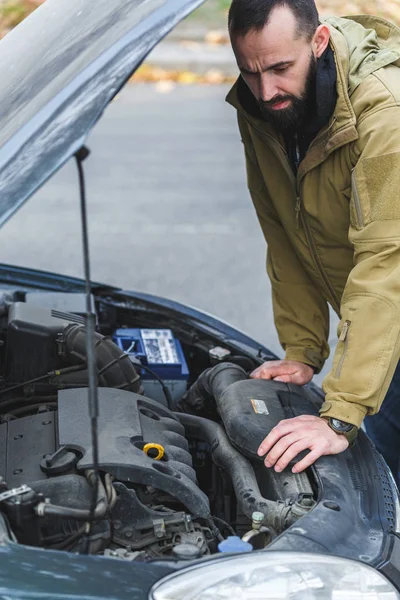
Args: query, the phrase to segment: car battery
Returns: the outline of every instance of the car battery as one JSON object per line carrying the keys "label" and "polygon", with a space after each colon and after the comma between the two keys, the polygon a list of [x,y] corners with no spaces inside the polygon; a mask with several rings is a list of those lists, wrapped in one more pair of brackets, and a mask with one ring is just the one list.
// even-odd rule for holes
{"label": "car battery", "polygon": [[[174,404],[173,409],[186,391],[189,372],[182,348],[180,343],[169,329],[133,329],[123,328],[116,331],[113,337],[114,342],[135,361],[139,360],[144,366],[148,366],[163,382],[169,390]],[[146,396],[163,404],[168,405],[165,396],[159,381],[150,373],[142,368],[141,373],[142,382]]]}

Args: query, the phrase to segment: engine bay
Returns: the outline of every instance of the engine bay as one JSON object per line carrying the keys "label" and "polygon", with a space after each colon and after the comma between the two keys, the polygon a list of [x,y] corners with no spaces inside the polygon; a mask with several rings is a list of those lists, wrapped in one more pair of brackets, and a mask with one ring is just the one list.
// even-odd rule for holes
{"label": "engine bay", "polygon": [[[137,310],[108,296],[91,297],[97,321],[94,346],[98,387],[99,416],[97,421],[99,445],[98,461],[100,477],[96,480],[88,405],[88,378],[83,294],[15,291],[0,294],[0,349],[2,370],[0,384],[0,513],[12,541],[31,546],[74,552],[84,552],[129,560],[164,558],[193,559],[220,551],[228,551],[232,542],[263,549],[315,506],[318,489],[311,472],[293,474],[290,468],[279,474],[266,469],[256,450],[262,440],[279,421],[293,415],[293,409],[304,413],[316,411],[315,401],[305,389],[283,383],[249,379],[249,374],[262,360],[220,344],[214,335],[195,332],[190,324],[149,310]],[[95,507],[92,502],[94,485],[97,493]]]}

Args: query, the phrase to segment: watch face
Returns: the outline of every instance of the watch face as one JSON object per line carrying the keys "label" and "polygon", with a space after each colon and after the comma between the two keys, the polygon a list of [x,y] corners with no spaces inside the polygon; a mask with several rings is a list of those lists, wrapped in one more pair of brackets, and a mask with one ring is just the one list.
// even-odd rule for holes
{"label": "watch face", "polygon": [[332,418],[331,423],[334,429],[340,432],[348,432],[352,430],[353,426],[354,425],[345,422],[338,419]]}

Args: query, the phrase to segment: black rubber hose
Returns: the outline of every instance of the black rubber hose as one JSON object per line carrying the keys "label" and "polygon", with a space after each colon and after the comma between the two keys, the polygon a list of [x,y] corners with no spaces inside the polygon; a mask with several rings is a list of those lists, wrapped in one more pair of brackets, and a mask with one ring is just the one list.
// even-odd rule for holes
{"label": "black rubber hose", "polygon": [[208,369],[201,374],[197,380],[183,397],[178,406],[179,410],[185,413],[212,413],[216,411],[215,402],[232,383],[248,379],[248,376],[242,367],[232,363],[227,362]]}
{"label": "black rubber hose", "polygon": [[[109,508],[106,491],[100,477],[98,481],[97,500],[96,508],[93,513],[90,509],[79,509],[62,506],[54,505],[50,503],[44,502],[39,503],[35,508],[35,512],[39,517],[54,516],[61,518],[73,519],[78,521],[99,520],[105,517]],[[94,471],[87,471],[87,478],[92,487],[95,483],[94,478],[95,476]]]}
{"label": "black rubber hose", "polygon": [[259,511],[265,515],[265,523],[274,523],[276,514],[280,512],[276,502],[266,499],[261,495],[253,468],[249,461],[232,446],[223,428],[215,422],[197,416],[181,413],[173,413],[184,426],[187,436],[199,439],[208,443],[214,463],[230,475],[237,500],[242,511],[251,520],[253,511]]}
{"label": "black rubber hose", "polygon": [[[141,394],[143,391],[140,381],[140,376],[130,360],[129,356],[122,351],[111,339],[96,332],[94,335],[95,339],[95,350],[96,364],[99,383],[102,387],[111,387],[119,389],[123,389]],[[68,326],[63,333],[65,344],[65,351],[68,358],[81,364],[86,362],[87,358],[86,353],[86,329],[80,325],[73,324]]]}

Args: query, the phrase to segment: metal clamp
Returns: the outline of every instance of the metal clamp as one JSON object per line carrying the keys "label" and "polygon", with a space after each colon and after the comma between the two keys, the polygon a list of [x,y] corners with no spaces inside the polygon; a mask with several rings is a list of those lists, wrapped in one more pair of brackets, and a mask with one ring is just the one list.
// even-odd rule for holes
{"label": "metal clamp", "polygon": [[2,502],[10,498],[21,495],[28,492],[33,491],[30,487],[25,484],[21,486],[20,487],[5,491],[1,493],[0,494],[0,502]]}

